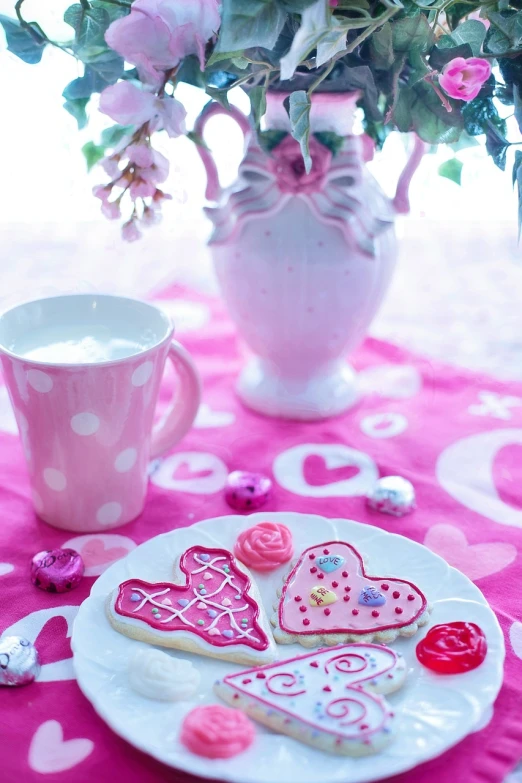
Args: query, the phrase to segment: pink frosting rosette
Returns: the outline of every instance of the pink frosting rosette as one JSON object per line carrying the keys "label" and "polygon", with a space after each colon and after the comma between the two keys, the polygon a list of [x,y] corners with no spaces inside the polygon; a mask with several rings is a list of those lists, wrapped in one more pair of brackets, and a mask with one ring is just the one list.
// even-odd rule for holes
{"label": "pink frosting rosette", "polygon": [[183,745],[193,753],[208,758],[230,758],[246,750],[253,743],[255,736],[255,729],[253,724],[247,716],[238,710],[218,705],[209,705],[195,708],[186,717],[182,725],[180,739]]}
{"label": "pink frosting rosette", "polygon": [[234,553],[239,560],[252,569],[262,572],[269,572],[290,560],[293,553],[292,533],[285,525],[267,521],[258,524],[240,533],[234,548]]}

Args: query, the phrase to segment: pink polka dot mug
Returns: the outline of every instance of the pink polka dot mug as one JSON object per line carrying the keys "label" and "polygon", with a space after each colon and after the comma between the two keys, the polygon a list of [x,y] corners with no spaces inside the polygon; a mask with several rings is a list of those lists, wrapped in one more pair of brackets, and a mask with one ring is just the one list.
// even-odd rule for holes
{"label": "pink polka dot mug", "polygon": [[[172,337],[174,328],[167,315],[157,307],[144,302],[110,295],[84,294],[49,298],[18,305],[0,316],[0,358],[6,385],[11,399],[29,472],[34,507],[38,516],[53,526],[78,532],[102,531],[129,522],[140,514],[144,506],[149,460],[163,454],[182,438],[192,425],[200,404],[200,380],[190,356]],[[171,360],[178,376],[176,393],[167,413],[157,425],[153,425],[155,407],[167,357]]]}

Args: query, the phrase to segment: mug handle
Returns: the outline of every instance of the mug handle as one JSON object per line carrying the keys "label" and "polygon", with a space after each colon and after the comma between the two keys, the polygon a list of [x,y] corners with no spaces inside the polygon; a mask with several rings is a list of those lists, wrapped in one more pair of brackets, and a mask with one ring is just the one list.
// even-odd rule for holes
{"label": "mug handle", "polygon": [[153,427],[150,458],[154,459],[162,455],[178,442],[190,429],[197,415],[201,399],[201,381],[192,359],[189,354],[177,341],[173,340],[169,348],[168,357],[174,366],[178,376],[179,382],[170,405],[162,419]]}

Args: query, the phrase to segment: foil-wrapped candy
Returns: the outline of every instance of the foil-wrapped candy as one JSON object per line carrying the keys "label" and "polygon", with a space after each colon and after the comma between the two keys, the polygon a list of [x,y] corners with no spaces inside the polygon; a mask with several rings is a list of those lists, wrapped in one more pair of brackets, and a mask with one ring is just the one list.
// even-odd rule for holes
{"label": "foil-wrapped candy", "polygon": [[374,510],[400,517],[414,510],[416,506],[415,491],[411,482],[404,478],[399,476],[387,476],[378,480],[373,489],[367,496],[367,503],[368,507]]}
{"label": "foil-wrapped candy", "polygon": [[22,636],[13,636],[0,637],[0,685],[13,686],[21,686],[33,682],[37,677],[40,671],[40,666],[37,650],[31,642]]}

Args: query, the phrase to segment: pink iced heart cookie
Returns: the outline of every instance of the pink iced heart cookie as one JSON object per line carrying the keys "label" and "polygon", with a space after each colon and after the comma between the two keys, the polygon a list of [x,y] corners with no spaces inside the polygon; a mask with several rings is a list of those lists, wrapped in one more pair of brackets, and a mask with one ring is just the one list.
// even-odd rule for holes
{"label": "pink iced heart cookie", "polygon": [[406,580],[388,577],[371,576],[366,573],[362,557],[352,545],[344,542],[330,541],[305,550],[283,583],[275,613],[271,618],[276,641],[281,644],[298,642],[306,647],[337,644],[360,640],[390,643],[400,635],[411,636],[429,620],[429,607],[425,596],[417,586]]}
{"label": "pink iced heart cookie", "polygon": [[359,756],[377,752],[389,743],[395,732],[395,715],[383,696],[402,687],[406,676],[406,665],[401,655],[386,647],[357,643],[309,653],[273,664],[228,675],[215,683],[214,690],[223,700],[279,733],[283,733],[321,750],[344,755]]}
{"label": "pink iced heart cookie", "polygon": [[[276,659],[275,647],[257,589],[248,572],[227,550],[193,546],[181,555],[177,569],[178,583],[165,582],[149,583],[139,579],[128,579],[109,595],[107,606],[108,618],[114,628],[124,635],[154,644],[246,664],[263,663]],[[212,575],[212,580],[204,579],[207,574]]]}

